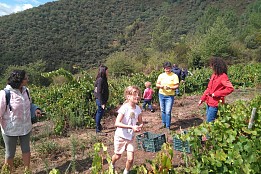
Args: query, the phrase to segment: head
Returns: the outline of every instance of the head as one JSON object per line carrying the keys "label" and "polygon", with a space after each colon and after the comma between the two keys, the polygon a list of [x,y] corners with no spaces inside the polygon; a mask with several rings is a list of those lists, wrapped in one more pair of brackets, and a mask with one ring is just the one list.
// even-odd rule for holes
{"label": "head", "polygon": [[130,102],[137,103],[138,103],[140,99],[141,95],[141,93],[140,89],[136,86],[129,86],[125,89],[124,94],[124,96],[127,102],[132,101]]}
{"label": "head", "polygon": [[210,59],[210,63],[209,64],[215,74],[220,75],[224,73],[227,74],[227,66],[225,62],[222,58],[218,57],[213,57]]}
{"label": "head", "polygon": [[26,86],[28,82],[28,77],[25,71],[23,70],[13,70],[8,78],[8,83],[12,88],[17,89],[18,89],[23,86]]}
{"label": "head", "polygon": [[150,88],[151,86],[151,82],[147,81],[146,83],[145,81],[145,86],[146,88]]}
{"label": "head", "polygon": [[96,79],[101,78],[99,77],[103,78],[107,78],[108,74],[108,67],[104,65],[100,65],[98,71],[98,75],[97,73]]}
{"label": "head", "polygon": [[165,62],[163,65],[163,66],[165,73],[171,73],[172,65],[170,62]]}
{"label": "head", "polygon": [[173,64],[173,67],[178,67],[178,65],[177,64]]}

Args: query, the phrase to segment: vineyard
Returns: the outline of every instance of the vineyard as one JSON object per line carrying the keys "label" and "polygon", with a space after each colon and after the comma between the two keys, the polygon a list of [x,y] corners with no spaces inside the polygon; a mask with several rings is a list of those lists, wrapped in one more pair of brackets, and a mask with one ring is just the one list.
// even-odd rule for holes
{"label": "vineyard", "polygon": [[[251,101],[245,101],[241,100],[235,101],[230,104],[223,105],[220,109],[218,120],[211,124],[202,123],[198,126],[188,128],[188,133],[180,136],[181,140],[186,140],[190,142],[192,153],[189,155],[183,152],[182,157],[183,164],[173,167],[172,163],[174,151],[170,143],[164,144],[161,151],[157,153],[155,159],[147,159],[148,162],[138,166],[135,166],[132,172],[137,173],[244,173],[258,173],[261,169],[261,148],[260,144],[261,124],[260,118],[261,102],[260,88],[261,78],[261,64],[251,64],[247,65],[238,65],[230,67],[228,76],[235,87],[243,90],[249,88],[253,89],[255,96]],[[46,116],[38,121],[48,122],[53,127],[47,129],[39,135],[32,137],[34,143],[40,142],[41,146],[37,148],[37,153],[43,159],[48,158],[51,154],[63,151],[53,140],[54,137],[62,138],[70,136],[72,132],[79,130],[86,131],[95,127],[93,118],[95,113],[96,107],[92,94],[94,82],[94,78],[84,72],[76,77],[62,69],[43,74],[44,77],[52,78],[58,76],[63,76],[69,81],[61,85],[52,85],[48,87],[42,87],[30,86],[31,95],[35,103],[40,106],[46,112]],[[66,168],[65,173],[76,173],[77,169],[74,160],[78,153],[89,149],[88,160],[92,165],[92,173],[109,173],[112,171],[104,166],[104,160],[110,162],[110,157],[102,140],[94,136],[90,136],[89,142],[80,142],[78,137],[70,137],[70,145],[65,149],[71,152],[72,162]],[[136,85],[144,89],[144,81],[151,81],[153,85],[161,72],[154,71],[148,75],[140,74],[133,74],[130,76],[125,76],[115,79],[109,79],[109,83],[110,95],[107,109],[107,113],[113,112],[118,106],[124,102],[123,93],[126,86],[132,85]],[[180,90],[183,96],[197,95],[202,93],[206,86],[211,73],[211,69],[205,68],[206,69],[194,70],[191,76],[186,77],[186,82],[181,85]],[[248,129],[247,125],[253,108],[256,108],[255,122],[252,128]],[[43,160],[46,170],[44,173],[50,172],[50,168],[55,174],[55,166],[49,166],[48,161]],[[204,144],[200,141],[200,137],[207,134],[210,138]],[[154,97],[156,103],[158,102],[157,91]],[[156,91],[155,85],[152,87]]]}

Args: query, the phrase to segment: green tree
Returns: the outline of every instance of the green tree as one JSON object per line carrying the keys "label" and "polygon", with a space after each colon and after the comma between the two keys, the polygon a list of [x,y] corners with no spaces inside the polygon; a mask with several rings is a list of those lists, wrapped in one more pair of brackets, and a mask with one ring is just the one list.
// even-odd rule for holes
{"label": "green tree", "polygon": [[172,48],[172,34],[169,22],[170,21],[168,17],[164,16],[161,16],[158,21],[156,25],[155,26],[154,30],[150,33],[152,38],[151,39],[151,47],[156,50],[162,52],[166,51]]}
{"label": "green tree", "polygon": [[126,75],[130,74],[134,72],[134,68],[132,58],[128,56],[125,52],[118,52],[111,54],[107,59],[105,63],[107,65],[110,72],[113,76],[117,77],[121,75]]}
{"label": "green tree", "polygon": [[206,34],[199,34],[195,37],[194,38],[190,44],[191,51],[188,53],[190,65],[194,66],[195,67],[199,67],[203,65],[206,65],[208,60],[210,56],[221,56],[225,57],[229,55],[229,49],[230,43],[232,39],[231,31],[226,25],[223,18],[222,17],[218,17],[216,21],[214,22],[213,26],[209,28],[206,32]]}

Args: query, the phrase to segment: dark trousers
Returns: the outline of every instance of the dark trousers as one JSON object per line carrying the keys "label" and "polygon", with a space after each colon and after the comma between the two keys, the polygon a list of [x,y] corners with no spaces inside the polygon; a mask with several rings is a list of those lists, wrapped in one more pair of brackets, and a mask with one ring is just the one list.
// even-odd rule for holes
{"label": "dark trousers", "polygon": [[144,99],[144,101],[142,107],[145,111],[146,109],[146,105],[148,105],[148,108],[151,110],[153,110],[152,106],[151,102],[152,104],[152,99]]}
{"label": "dark trousers", "polygon": [[104,114],[104,109],[102,107],[101,103],[97,98],[96,100],[96,104],[98,108],[96,111],[95,121],[96,123],[96,132],[101,132],[102,128],[101,124],[100,123],[102,118]]}

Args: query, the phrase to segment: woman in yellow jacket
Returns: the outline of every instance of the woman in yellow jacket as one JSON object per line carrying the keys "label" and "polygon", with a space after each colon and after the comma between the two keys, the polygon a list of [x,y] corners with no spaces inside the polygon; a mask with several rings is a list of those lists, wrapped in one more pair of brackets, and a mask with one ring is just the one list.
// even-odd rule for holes
{"label": "woman in yellow jacket", "polygon": [[174,99],[175,91],[179,86],[179,80],[178,76],[171,71],[172,69],[172,64],[169,62],[165,62],[163,65],[163,67],[165,72],[159,75],[157,80],[156,87],[159,88],[159,99],[161,111],[162,123],[162,127],[160,128],[167,128],[167,130],[170,130],[171,118],[171,113],[174,102]]}

